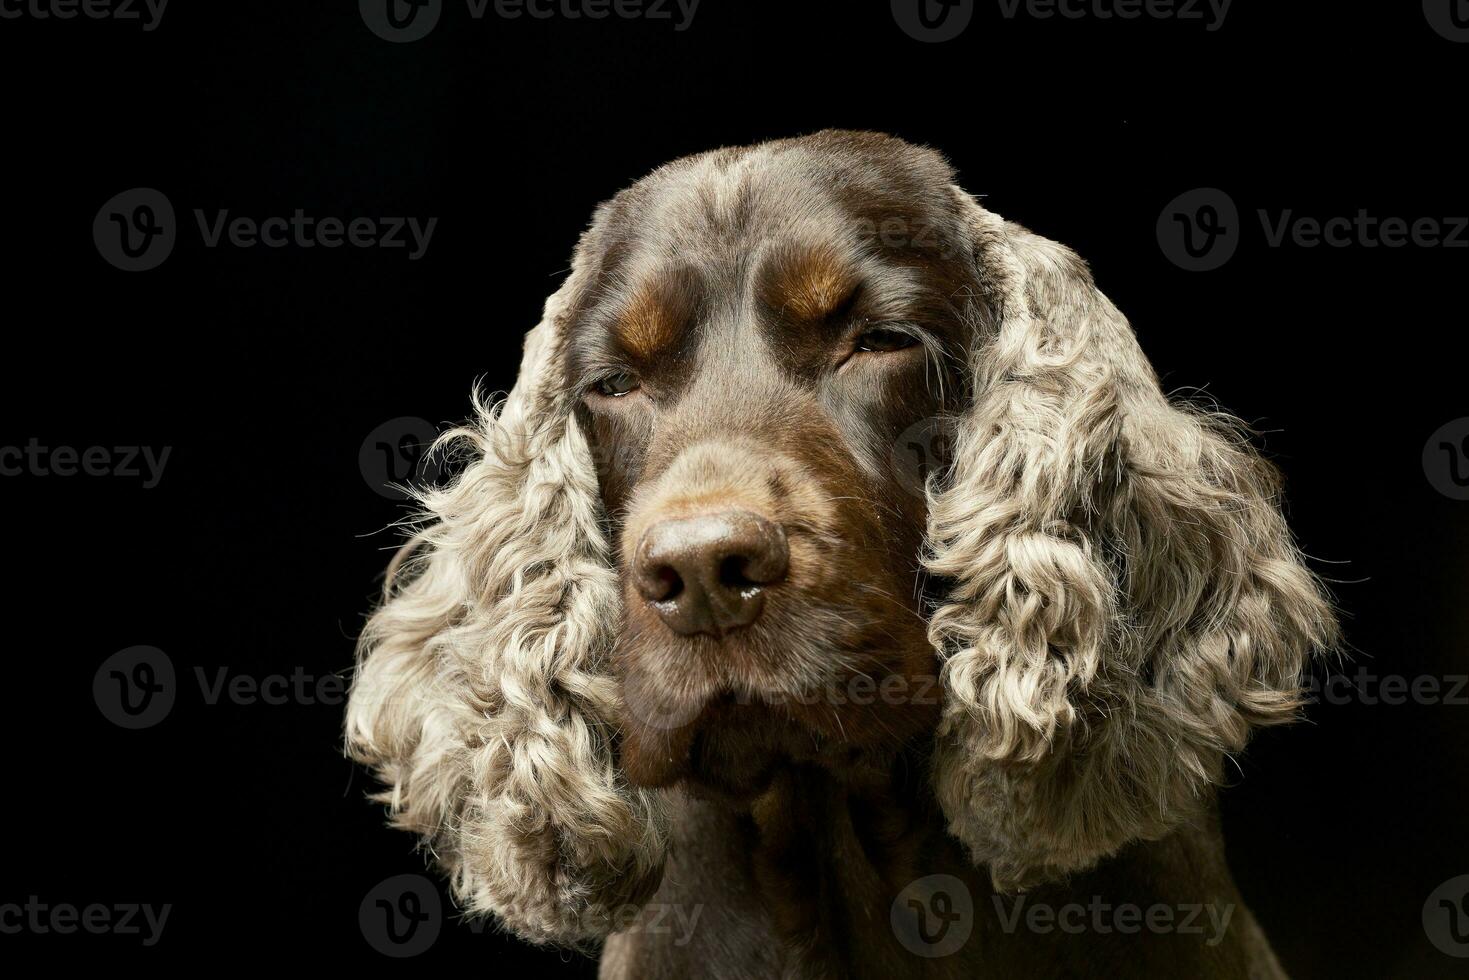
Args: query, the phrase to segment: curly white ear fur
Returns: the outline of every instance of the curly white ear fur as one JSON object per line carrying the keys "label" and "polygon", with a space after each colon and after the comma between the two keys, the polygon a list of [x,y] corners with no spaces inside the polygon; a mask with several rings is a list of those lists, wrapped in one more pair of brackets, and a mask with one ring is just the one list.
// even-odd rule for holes
{"label": "curly white ear fur", "polygon": [[619,693],[604,669],[619,595],[603,535],[594,463],[560,386],[561,338],[569,283],[547,303],[545,320],[528,336],[518,384],[497,411],[476,400],[477,421],[442,438],[469,449],[472,461],[450,486],[420,496],[428,519],[390,570],[385,600],[362,634],[346,722],[347,746],[352,756],[371,765],[388,788],[378,798],[390,805],[393,824],[419,833],[453,878],[456,895],[471,911],[492,913],[528,941],[579,944],[606,935],[619,905],[644,899],[661,877],[665,832],[653,797],[627,786],[615,764],[611,734]]}
{"label": "curly white ear fur", "polygon": [[1299,711],[1300,674],[1311,651],[1335,642],[1335,620],[1316,579],[1306,568],[1278,508],[1276,471],[1249,446],[1233,421],[1169,403],[1125,319],[1095,287],[1083,262],[1072,252],[989,213],[960,192],[972,220],[981,278],[991,290],[989,334],[973,355],[974,401],[958,425],[952,478],[931,497],[929,569],[954,585],[930,621],[930,638],[942,656],[946,702],[937,744],[935,786],[953,832],[990,871],[997,887],[1009,890],[1089,866],[1134,839],[1157,839],[1196,813],[1220,778],[1223,755],[1242,749],[1253,727],[1289,721]]}

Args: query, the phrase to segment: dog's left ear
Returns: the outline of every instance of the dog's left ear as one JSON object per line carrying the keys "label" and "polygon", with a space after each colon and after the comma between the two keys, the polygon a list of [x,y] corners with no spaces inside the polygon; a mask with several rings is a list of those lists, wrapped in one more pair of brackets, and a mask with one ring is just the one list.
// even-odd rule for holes
{"label": "dog's left ear", "polygon": [[661,879],[666,838],[660,804],[651,793],[629,786],[616,761],[615,741],[621,697],[606,665],[619,606],[591,452],[575,421],[562,373],[570,300],[586,277],[580,251],[572,278],[547,302],[544,320],[528,335],[517,384],[496,407],[476,399],[477,419],[443,438],[458,448],[467,465],[450,484],[418,494],[426,516],[414,541],[390,567],[385,598],[362,634],[346,720],[346,748],[378,774],[394,825],[416,832],[453,878],[454,894],[471,912],[495,914],[510,929],[529,941],[576,945],[597,941],[615,928],[620,912],[645,900]]}
{"label": "dog's left ear", "polygon": [[1095,287],[1083,262],[1069,250],[998,218],[958,191],[969,220],[988,316],[973,357],[974,401],[959,422],[953,472],[930,500],[930,571],[953,581],[952,591],[931,619],[930,636],[944,661],[945,708],[937,745],[935,785],[952,830],[1005,890],[1088,867],[1134,839],[1158,839],[1199,810],[1220,778],[1223,756],[1242,749],[1254,727],[1290,721],[1300,710],[1300,675],[1310,652],[1335,642],[1335,618],[1316,578],[1308,571],[1279,510],[1277,476],[1230,420],[1169,402],[1125,319]]}

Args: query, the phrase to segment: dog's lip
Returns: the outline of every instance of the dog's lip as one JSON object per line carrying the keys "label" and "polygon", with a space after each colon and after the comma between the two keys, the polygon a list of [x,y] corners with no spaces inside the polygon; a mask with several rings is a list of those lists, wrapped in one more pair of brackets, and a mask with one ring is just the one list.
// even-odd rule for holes
{"label": "dog's lip", "polygon": [[703,796],[743,802],[762,793],[780,767],[793,760],[776,742],[759,750],[742,751],[737,773],[719,755],[718,740],[731,735],[728,727],[766,729],[773,719],[757,706],[741,704],[733,692],[724,692],[707,703],[693,723],[672,730],[635,726],[624,729],[622,766],[631,783],[649,789],[663,789],[678,783]]}
{"label": "dog's lip", "polygon": [[720,692],[701,705],[692,719],[676,726],[662,727],[631,718],[623,727],[622,761],[624,770],[634,784],[648,788],[661,788],[698,775],[696,763],[707,749],[711,727],[720,723],[720,718],[736,700],[731,692]]}
{"label": "dog's lip", "polygon": [[638,725],[625,728],[621,756],[621,766],[629,781],[638,786],[651,789],[668,787],[682,778],[690,771],[690,752],[696,732],[693,725],[664,730]]}

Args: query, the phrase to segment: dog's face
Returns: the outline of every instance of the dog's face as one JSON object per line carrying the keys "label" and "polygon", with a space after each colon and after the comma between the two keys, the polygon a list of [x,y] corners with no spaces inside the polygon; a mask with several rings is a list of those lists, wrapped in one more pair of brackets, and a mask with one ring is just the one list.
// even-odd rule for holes
{"label": "dog's face", "polygon": [[937,660],[926,636],[920,552],[927,517],[925,491],[906,442],[928,451],[938,419],[962,403],[977,287],[957,198],[925,168],[905,168],[890,144],[873,143],[865,166],[850,157],[796,159],[761,167],[719,154],[660,172],[604,207],[586,243],[595,285],[579,298],[570,319],[565,376],[598,467],[599,491],[612,530],[623,606],[613,661],[624,692],[622,764],[634,782],[657,787],[682,776],[736,793],[755,792],[784,758],[842,767],[865,764],[933,726],[938,719]]}
{"label": "dog's face", "polygon": [[[389,574],[389,594],[363,631],[347,722],[347,745],[382,778],[396,823],[428,838],[470,910],[491,911],[532,941],[579,942],[605,936],[619,906],[647,895],[661,876],[668,834],[661,787],[676,780],[747,800],[785,760],[872,771],[914,737],[925,740],[931,791],[951,831],[1003,889],[1086,868],[1133,840],[1159,838],[1196,813],[1253,728],[1294,718],[1304,658],[1334,637],[1334,617],[1279,513],[1275,473],[1223,417],[1169,402],[1130,328],[1073,253],[995,215],[955,186],[950,166],[934,152],[870,133],[829,133],[692,157],[663,168],[600,208],[541,324],[529,333],[515,390],[450,435],[469,462],[451,483],[420,495],[428,517]],[[924,484],[892,457],[931,440],[933,419],[953,420],[948,461]]]}

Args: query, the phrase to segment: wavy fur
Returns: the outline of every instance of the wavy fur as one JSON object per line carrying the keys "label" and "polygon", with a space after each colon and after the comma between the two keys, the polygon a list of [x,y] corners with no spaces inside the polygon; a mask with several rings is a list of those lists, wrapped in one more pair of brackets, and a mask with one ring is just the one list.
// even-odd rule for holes
{"label": "wavy fur", "polygon": [[964,196],[972,215],[979,263],[994,287],[992,333],[973,358],[975,401],[959,425],[954,472],[930,501],[930,571],[953,581],[952,593],[930,618],[930,638],[941,654],[947,698],[937,746],[935,785],[953,831],[1005,890],[1088,867],[1132,840],[1160,838],[1209,799],[1225,754],[1242,749],[1253,727],[1291,721],[1301,704],[1299,678],[1310,651],[1334,642],[1335,619],[1278,510],[1276,472],[1243,440],[1235,423],[1168,402],[1124,317],[1099,293],[1077,255],[985,211]]}
{"label": "wavy fur", "polygon": [[657,885],[666,833],[652,797],[628,787],[613,762],[611,725],[618,709],[618,690],[604,668],[618,603],[590,452],[566,405],[558,405],[560,317],[569,286],[547,304],[546,320],[529,335],[518,384],[498,410],[477,402],[477,423],[444,436],[469,449],[473,460],[451,486],[420,495],[429,518],[389,574],[385,600],[362,634],[346,726],[348,751],[374,769],[388,789],[377,798],[389,804],[394,825],[420,834],[452,877],[456,896],[473,912],[491,912],[529,941],[579,944],[605,936],[619,906],[636,901]]}

